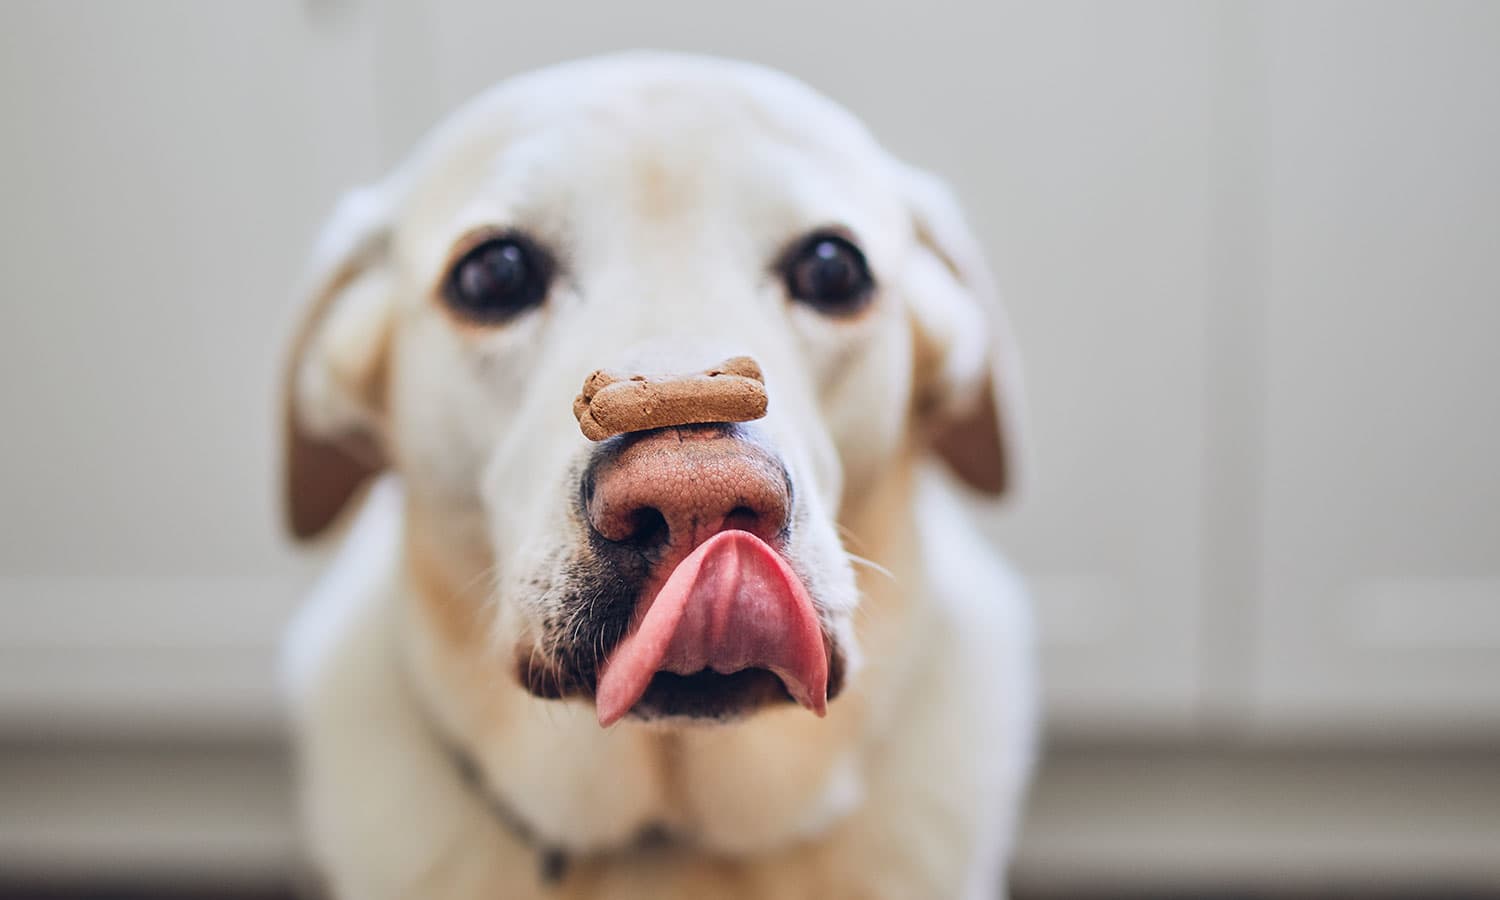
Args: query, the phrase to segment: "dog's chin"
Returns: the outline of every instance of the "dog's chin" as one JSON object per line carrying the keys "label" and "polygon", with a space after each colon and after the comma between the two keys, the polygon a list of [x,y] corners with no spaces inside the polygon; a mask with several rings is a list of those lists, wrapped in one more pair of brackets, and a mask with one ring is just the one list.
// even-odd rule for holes
{"label": "dog's chin", "polygon": [[708,670],[685,676],[662,671],[654,675],[646,691],[628,713],[629,718],[669,724],[680,721],[686,723],[727,723],[743,719],[767,707],[795,702],[780,678],[766,669],[752,668],[726,675]]}
{"label": "dog's chin", "polygon": [[[631,708],[626,718],[665,725],[728,724],[746,719],[764,710],[789,705],[795,706],[796,702],[779,676],[767,669],[749,668],[728,675],[706,670],[690,675],[659,672],[653,676],[644,694]],[[540,699],[592,699],[597,686],[597,676],[592,673],[571,671],[553,661],[543,661],[530,651],[517,654],[517,675],[520,686]],[[843,687],[843,654],[833,647],[829,655],[828,698],[831,702]]]}

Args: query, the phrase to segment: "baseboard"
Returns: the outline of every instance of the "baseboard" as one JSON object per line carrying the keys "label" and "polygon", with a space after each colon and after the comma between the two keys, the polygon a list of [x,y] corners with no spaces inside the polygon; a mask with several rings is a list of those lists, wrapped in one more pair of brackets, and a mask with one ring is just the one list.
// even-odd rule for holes
{"label": "baseboard", "polygon": [[300,866],[291,779],[286,748],[264,743],[0,744],[0,872],[14,878],[79,882],[95,879],[156,884],[192,882],[281,883]]}
{"label": "baseboard", "polygon": [[1342,751],[1325,747],[1306,750],[1116,749],[1060,750],[1051,754],[1034,791],[1013,876],[1017,884],[1033,889],[1175,891],[1228,887],[1245,890],[1387,890],[1409,886],[1475,889],[1500,889],[1500,754],[1475,752],[1437,753]]}
{"label": "baseboard", "polygon": [[[1169,749],[1113,751],[1060,748],[1050,754],[1032,797],[1013,878],[1028,891],[1148,892],[1205,889],[1388,889],[1403,885],[1440,885],[1454,889],[1500,888],[1500,756],[1334,753],[1238,753]],[[148,882],[284,883],[300,866],[289,771],[283,746],[216,742],[192,744],[0,744],[0,873],[35,879],[135,879]]]}

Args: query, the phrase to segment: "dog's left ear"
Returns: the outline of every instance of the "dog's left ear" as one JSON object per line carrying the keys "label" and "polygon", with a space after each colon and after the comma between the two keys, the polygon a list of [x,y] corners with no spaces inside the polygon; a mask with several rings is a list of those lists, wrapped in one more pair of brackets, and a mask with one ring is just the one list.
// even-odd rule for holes
{"label": "dog's left ear", "polygon": [[1022,416],[1019,361],[1006,317],[980,247],[947,186],[930,174],[898,164],[912,216],[917,250],[909,266],[906,287],[915,334],[914,416],[933,448],[962,480],[977,490],[995,497],[1016,489],[1021,469],[1020,420]]}
{"label": "dog's left ear", "polygon": [[389,217],[383,192],[377,187],[349,193],[324,227],[316,252],[304,315],[291,343],[284,385],[286,523],[295,538],[310,539],[328,528],[362,485],[386,467],[385,417],[394,288],[389,258]]}

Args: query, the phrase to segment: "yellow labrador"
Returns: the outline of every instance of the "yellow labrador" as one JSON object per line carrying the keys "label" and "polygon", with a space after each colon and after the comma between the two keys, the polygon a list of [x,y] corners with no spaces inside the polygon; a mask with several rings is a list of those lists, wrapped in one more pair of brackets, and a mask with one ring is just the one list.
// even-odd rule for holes
{"label": "yellow labrador", "polygon": [[[1028,613],[1018,583],[967,521],[952,477],[998,495],[1015,481],[1015,362],[978,248],[944,187],[886,154],[850,114],[786,76],[742,63],[635,53],[564,65],[504,82],[449,119],[390,177],[347,198],[327,225],[287,384],[290,527],[302,539],[324,532],[365,482],[373,482],[331,568],[289,636],[287,657],[312,854],[337,898],[985,897],[998,893],[1030,767],[1035,726]],[[701,372],[740,355],[754,359],[765,387],[767,414],[742,422],[683,422],[587,440],[572,409],[586,376],[600,368],[658,378]]]}

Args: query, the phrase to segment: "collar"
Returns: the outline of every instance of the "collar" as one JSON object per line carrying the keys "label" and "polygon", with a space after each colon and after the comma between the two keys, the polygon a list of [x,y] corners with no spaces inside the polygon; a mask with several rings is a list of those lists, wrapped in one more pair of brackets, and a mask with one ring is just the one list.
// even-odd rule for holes
{"label": "collar", "polygon": [[460,745],[443,737],[432,725],[428,727],[452,763],[456,776],[483,803],[494,819],[513,837],[536,854],[538,878],[543,885],[552,886],[560,884],[576,863],[620,860],[646,852],[684,844],[685,840],[658,823],[645,826],[628,842],[618,847],[582,852],[570,851],[562,846],[548,841],[511,805],[492,789],[475,757]]}
{"label": "collar", "polygon": [[456,778],[479,800],[498,824],[515,839],[536,854],[538,879],[545,886],[555,886],[563,882],[576,864],[623,860],[643,853],[688,845],[689,839],[659,823],[647,823],[624,845],[581,852],[573,851],[547,840],[509,803],[490,785],[476,757],[461,743],[446,734],[423,701],[420,690],[408,670],[403,678],[418,717],[429,736],[450,762]]}

